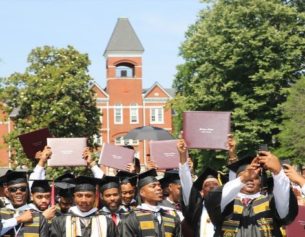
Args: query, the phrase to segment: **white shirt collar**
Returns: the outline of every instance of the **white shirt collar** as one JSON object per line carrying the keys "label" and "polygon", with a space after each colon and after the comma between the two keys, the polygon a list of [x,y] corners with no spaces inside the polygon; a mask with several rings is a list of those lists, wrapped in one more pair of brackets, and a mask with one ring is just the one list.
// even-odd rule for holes
{"label": "white shirt collar", "polygon": [[171,203],[171,204],[175,205],[175,201],[174,203],[173,201],[168,198],[170,197],[168,197],[165,199]]}
{"label": "white shirt collar", "polygon": [[254,199],[259,197],[260,195],[261,197],[261,193],[259,192],[258,192],[254,194],[250,194],[238,193],[237,196],[239,198],[247,198]]}
{"label": "white shirt collar", "polygon": [[87,212],[83,212],[80,210],[79,209],[77,206],[74,206],[70,208],[69,211],[69,212],[74,214],[80,217],[86,217],[94,213],[98,210],[97,208],[93,208]]}
{"label": "white shirt collar", "polygon": [[145,203],[140,204],[142,205],[138,205],[138,208],[141,209],[155,212],[159,212],[161,208],[159,205],[156,205],[156,206]]}
{"label": "white shirt collar", "polygon": [[[132,203],[136,203],[136,200],[134,199],[132,199],[129,205],[134,204]],[[127,205],[123,202],[122,200],[122,204],[125,205]]]}

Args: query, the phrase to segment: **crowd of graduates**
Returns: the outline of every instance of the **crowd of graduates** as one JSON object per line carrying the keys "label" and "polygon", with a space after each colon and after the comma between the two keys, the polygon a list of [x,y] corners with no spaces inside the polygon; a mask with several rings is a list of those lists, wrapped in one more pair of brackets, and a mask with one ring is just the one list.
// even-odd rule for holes
{"label": "crowd of graduates", "polygon": [[285,227],[293,221],[298,213],[298,200],[292,187],[298,187],[299,193],[305,196],[305,178],[298,174],[292,166],[286,164],[282,165],[277,157],[268,151],[247,154],[246,156],[237,158],[235,150],[236,145],[233,136],[228,137],[228,166],[229,174],[224,174],[206,166],[198,177],[194,174],[192,161],[187,155],[187,145],[183,139],[178,139],[177,146],[180,156],[179,168],[163,171],[163,176],[160,180],[160,172],[152,161],[144,172],[140,172],[140,165],[137,159],[124,170],[118,170],[115,176],[106,175],[93,159],[89,148],[84,149],[83,156],[92,172],[92,176],[75,176],[71,172],[54,178],[53,182],[46,179],[46,164],[52,153],[52,149],[46,146],[43,150],[36,153],[38,163],[32,173],[9,170],[0,180],[2,192],[0,214],[1,222],[0,226],[1,236],[45,236],[58,237],[62,236],[73,237],[79,236],[88,237],[110,237],[114,236],[131,237],[174,237],[178,236],[191,237],[233,236],[244,237],[266,237],[285,236]]}

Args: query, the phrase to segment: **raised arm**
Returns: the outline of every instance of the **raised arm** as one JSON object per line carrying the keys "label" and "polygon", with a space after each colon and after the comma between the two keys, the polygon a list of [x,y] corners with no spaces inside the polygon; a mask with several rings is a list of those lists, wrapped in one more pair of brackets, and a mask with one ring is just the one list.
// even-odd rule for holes
{"label": "raised arm", "polygon": [[285,175],[284,170],[283,170],[279,160],[276,156],[269,152],[265,151],[261,151],[259,155],[259,161],[262,166],[266,169],[271,171],[273,176],[274,184],[273,192],[275,201],[276,208],[279,215],[282,219],[286,217],[288,215],[289,211],[290,189],[290,183],[289,178]]}
{"label": "raised arm", "polygon": [[191,189],[193,184],[191,172],[189,168],[189,165],[187,161],[187,153],[186,144],[184,140],[183,139],[179,139],[177,144],[177,148],[179,152],[180,160],[179,169],[179,173],[182,189],[183,200],[185,205],[187,206],[189,202],[189,200]]}
{"label": "raised arm", "polygon": [[104,176],[104,172],[101,169],[96,163],[96,162],[92,157],[92,152],[91,152],[89,147],[86,147],[83,152],[82,156],[85,161],[87,162],[87,166],[90,167],[91,170],[95,178],[102,178]]}
{"label": "raised arm", "polygon": [[292,182],[300,186],[302,191],[302,194],[305,195],[305,179],[302,175],[298,174],[296,170],[290,165],[289,164],[285,164],[284,167],[284,171],[286,175],[290,180]]}

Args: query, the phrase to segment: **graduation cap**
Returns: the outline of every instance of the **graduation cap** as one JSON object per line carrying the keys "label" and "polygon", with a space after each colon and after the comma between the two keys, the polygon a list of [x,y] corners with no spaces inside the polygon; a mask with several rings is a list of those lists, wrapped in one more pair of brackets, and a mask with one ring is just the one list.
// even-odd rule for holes
{"label": "graduation cap", "polygon": [[8,170],[5,175],[4,182],[5,183],[9,186],[10,185],[22,183],[27,183],[27,172],[23,171],[18,171]]}
{"label": "graduation cap", "polygon": [[136,174],[125,171],[119,171],[116,175],[117,178],[118,176],[120,183],[121,184],[125,184],[129,183],[133,186],[135,186],[137,181],[137,176]]}
{"label": "graduation cap", "polygon": [[73,174],[69,173],[66,173],[58,177],[54,180],[54,184],[58,189],[58,194],[60,197],[64,197],[68,198],[73,196],[75,185],[75,177]]}
{"label": "graduation cap", "polygon": [[206,167],[202,173],[201,173],[193,184],[194,187],[198,190],[202,190],[202,186],[205,181],[206,180],[210,178],[216,179],[219,183],[219,176],[220,174],[215,170],[209,167]]}
{"label": "graduation cap", "polygon": [[35,192],[44,193],[51,192],[51,186],[49,184],[50,181],[48,180],[33,180],[33,182],[31,188],[31,193],[37,193]]}
{"label": "graduation cap", "polygon": [[167,171],[166,171],[163,178],[159,180],[162,188],[166,188],[168,185],[172,183],[178,184],[182,183],[180,182],[180,178],[178,170],[169,170]]}
{"label": "graduation cap", "polygon": [[155,169],[151,169],[147,171],[142,173],[138,174],[138,188],[139,190],[146,185],[154,182],[158,182],[157,177],[156,179],[157,173]]}
{"label": "graduation cap", "polygon": [[257,156],[257,153],[255,152],[252,152],[248,153],[242,157],[237,161],[231,164],[227,165],[228,168],[236,173],[237,176],[240,172],[241,172],[245,170],[248,165],[251,164],[252,160]]}
{"label": "graduation cap", "polygon": [[66,173],[58,177],[54,180],[55,182],[56,187],[58,183],[74,184],[75,184],[75,176],[73,174],[69,173]]}
{"label": "graduation cap", "polygon": [[75,187],[74,192],[85,191],[91,191],[95,192],[96,190],[96,186],[100,180],[95,178],[87,176],[77,176],[75,180]]}
{"label": "graduation cap", "polygon": [[99,183],[100,187],[100,190],[102,194],[105,190],[113,188],[118,188],[119,190],[119,177],[113,176],[104,176]]}
{"label": "graduation cap", "polygon": [[3,186],[5,183],[5,179],[6,181],[5,175],[4,175],[0,177],[0,187],[4,187]]}

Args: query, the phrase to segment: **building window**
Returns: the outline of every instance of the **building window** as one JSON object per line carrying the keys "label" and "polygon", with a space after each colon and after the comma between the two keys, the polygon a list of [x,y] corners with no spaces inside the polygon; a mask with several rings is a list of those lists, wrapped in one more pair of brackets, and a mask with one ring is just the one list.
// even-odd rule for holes
{"label": "building window", "polygon": [[116,104],[114,110],[114,123],[117,124],[122,124],[123,122],[123,109],[122,104]]}
{"label": "building window", "polygon": [[130,140],[126,140],[125,141],[124,136],[118,136],[120,137],[116,137],[115,140],[115,145],[121,145],[119,146],[130,145],[139,145],[139,141],[138,140],[128,139]]}
{"label": "building window", "polygon": [[138,109],[138,105],[136,104],[131,104],[130,107],[130,123],[133,124],[137,124],[139,121]]}
{"label": "building window", "polygon": [[162,107],[160,108],[151,108],[150,111],[150,122],[153,124],[160,124],[164,123],[164,111]]}
{"label": "building window", "polygon": [[139,145],[139,140],[137,140],[129,139],[128,141],[128,145],[134,145],[132,146]]}
{"label": "building window", "polygon": [[103,124],[103,117],[102,108],[98,108],[99,114],[99,119],[101,124]]}
{"label": "building window", "polygon": [[120,137],[116,137],[115,140],[115,145],[123,145],[121,146],[125,145],[124,137],[122,136],[118,136]]}
{"label": "building window", "polygon": [[129,63],[121,63],[116,66],[116,77],[121,78],[133,78],[134,76],[134,65],[133,65]]}

